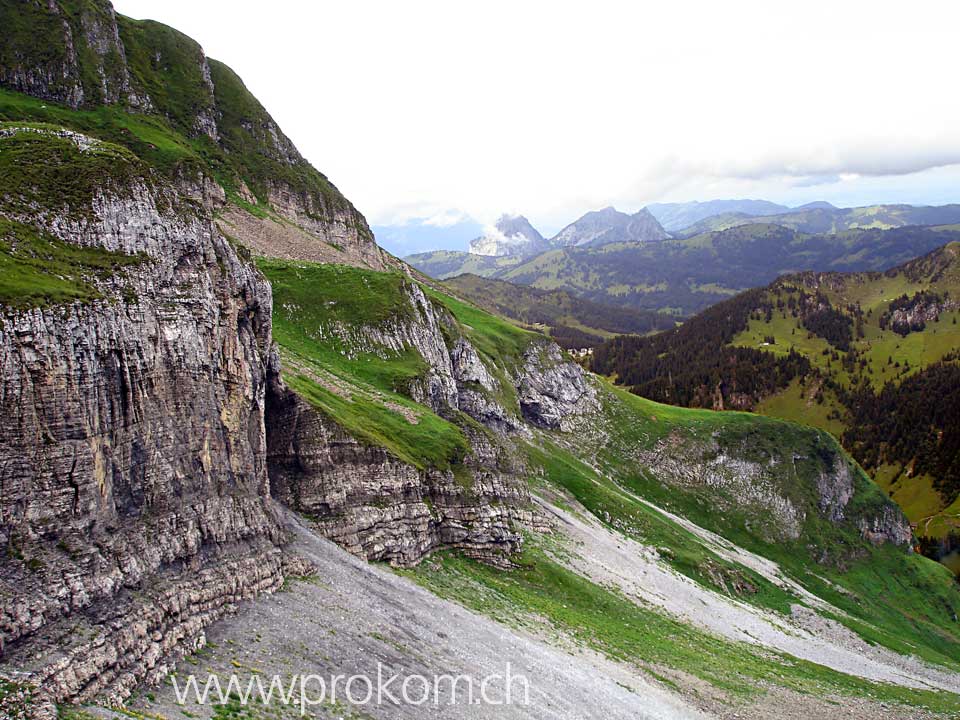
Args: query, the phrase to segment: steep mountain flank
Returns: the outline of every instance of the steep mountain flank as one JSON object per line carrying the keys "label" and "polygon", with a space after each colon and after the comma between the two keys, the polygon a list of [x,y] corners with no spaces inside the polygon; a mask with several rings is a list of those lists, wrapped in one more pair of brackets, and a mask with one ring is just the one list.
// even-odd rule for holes
{"label": "steep mountain flank", "polygon": [[[57,123],[126,147],[184,185],[190,185],[222,211],[220,222],[226,233],[258,252],[286,257],[345,262],[382,268],[385,261],[363,217],[323,175],[310,166],[230,68],[206,57],[198,43],[174,29],[152,21],[138,21],[115,14],[107,0],[11,1],[0,3],[0,20],[6,29],[0,44],[0,86],[14,92],[0,92],[0,119]],[[50,102],[31,101],[17,92]]]}

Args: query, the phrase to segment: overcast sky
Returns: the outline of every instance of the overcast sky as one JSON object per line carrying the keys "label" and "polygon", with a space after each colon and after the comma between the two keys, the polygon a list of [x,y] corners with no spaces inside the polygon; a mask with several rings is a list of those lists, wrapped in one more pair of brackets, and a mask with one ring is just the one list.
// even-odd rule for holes
{"label": "overcast sky", "polygon": [[957,34],[960,30],[960,3],[953,1],[705,2],[476,2],[233,0],[114,0],[119,13],[166,22],[193,37],[213,56],[234,68],[304,154],[338,186],[375,225],[421,216],[441,225],[464,213],[488,223],[502,212],[523,212],[547,235],[585,211],[612,204],[629,212],[655,201],[757,196],[791,204],[826,198],[841,206],[894,201],[936,204],[960,201],[960,93],[957,89]]}

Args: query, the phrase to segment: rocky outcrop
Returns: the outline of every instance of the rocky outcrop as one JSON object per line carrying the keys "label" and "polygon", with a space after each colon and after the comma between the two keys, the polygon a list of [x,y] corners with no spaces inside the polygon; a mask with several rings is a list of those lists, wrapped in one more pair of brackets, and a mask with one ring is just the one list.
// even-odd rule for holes
{"label": "rocky outcrop", "polygon": [[638,459],[650,469],[660,482],[694,492],[699,491],[709,494],[710,502],[719,510],[746,509],[751,520],[750,529],[770,541],[797,540],[801,535],[807,512],[800,499],[783,486],[781,476],[785,468],[780,464],[769,465],[749,459],[743,448],[731,448],[722,444],[714,437],[704,440],[692,438],[678,430],[662,440],[651,450],[639,454]]}
{"label": "rocky outcrop", "polygon": [[536,426],[567,431],[573,430],[582,417],[598,410],[599,404],[596,391],[579,365],[564,361],[559,347],[553,343],[531,345],[526,351],[518,385],[518,399],[524,418]]}
{"label": "rocky outcrop", "polygon": [[868,517],[862,517],[858,519],[858,525],[862,536],[874,544],[879,545],[889,542],[901,546],[910,546],[913,541],[913,534],[911,525],[899,508],[890,504],[886,504],[881,508],[880,512]]}
{"label": "rocky outcrop", "polygon": [[[0,570],[0,633],[4,661],[34,672],[46,697],[59,701],[98,696],[121,698],[136,682],[153,677],[198,640],[203,626],[230,609],[235,601],[279,586],[283,576],[279,547],[285,538],[269,489],[263,416],[271,338],[271,289],[254,268],[240,261],[204,210],[146,171],[122,189],[95,192],[88,207],[77,213],[34,206],[32,216],[2,211],[70,245],[102,249],[142,258],[117,273],[91,277],[101,298],[22,310],[0,307],[0,370],[4,378],[0,404],[0,541],[6,551]],[[77,146],[94,147],[89,138]]]}
{"label": "rocky outcrop", "polygon": [[301,242],[282,248],[276,248],[274,239],[278,229],[271,225],[260,225],[269,231],[260,235],[259,243],[264,245],[264,254],[275,257],[313,261],[324,261],[318,254],[326,253],[331,247],[342,254],[337,260],[378,270],[386,269],[388,261],[384,254],[376,244],[363,216],[352,207],[324,201],[322,197],[281,185],[272,185],[269,196],[269,202],[282,218],[293,224],[300,232]]}
{"label": "rocky outcrop", "polygon": [[821,470],[818,474],[816,485],[819,498],[818,506],[821,513],[833,522],[841,522],[845,517],[845,511],[855,492],[853,475],[848,464],[841,456],[837,455],[831,468]]}
{"label": "rocky outcrop", "polygon": [[451,351],[451,359],[457,387],[459,409],[486,426],[501,434],[530,433],[515,414],[508,411],[495,399],[501,392],[500,384],[489,371],[473,346],[461,337],[456,342]]}
{"label": "rocky outcrop", "polygon": [[279,501],[309,516],[324,535],[364,559],[386,561],[396,565],[413,565],[438,547],[458,547],[473,556],[497,564],[509,564],[509,555],[521,546],[520,527],[535,524],[527,490],[513,461],[479,433],[470,437],[472,452],[459,470],[421,469],[398,460],[379,447],[363,444],[278,381],[272,388],[267,407],[269,467],[272,492]]}
{"label": "rocky outcrop", "polygon": [[879,322],[881,328],[889,328],[904,337],[912,332],[924,331],[928,323],[937,322],[941,314],[960,308],[960,302],[951,299],[947,296],[942,296],[934,292],[926,291],[916,293],[911,297],[903,296],[892,301],[886,312],[882,315]]}
{"label": "rocky outcrop", "polygon": [[[894,503],[877,494],[874,502],[853,502],[862,490],[857,484],[856,469],[838,446],[815,434],[809,437],[809,448],[785,459],[764,451],[756,452],[766,444],[760,436],[730,440],[717,433],[708,439],[701,439],[677,429],[656,444],[652,450],[639,453],[638,458],[660,482],[702,495],[718,513],[729,510],[743,515],[746,529],[769,542],[794,541],[811,532],[807,524],[818,519],[849,528],[874,544],[889,542],[902,546],[910,544],[911,534],[909,523]],[[804,490],[807,486],[815,490],[812,495]]]}

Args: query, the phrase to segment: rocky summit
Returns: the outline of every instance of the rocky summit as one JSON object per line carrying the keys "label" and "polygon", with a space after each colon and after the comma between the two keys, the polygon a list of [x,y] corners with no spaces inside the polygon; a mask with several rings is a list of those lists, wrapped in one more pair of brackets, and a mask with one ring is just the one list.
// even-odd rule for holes
{"label": "rocky summit", "polygon": [[[960,713],[960,591],[949,570],[913,551],[913,532],[903,513],[825,431],[768,417],[662,405],[627,392],[585,369],[535,326],[508,321],[379,250],[361,213],[303,157],[233,72],[172,27],[119,16],[105,0],[0,0],[0,485],[0,718],[371,718],[814,718],[949,717]],[[305,677],[376,675],[384,670],[401,678],[466,676],[504,696],[515,672],[529,692],[515,703],[457,702],[457,687],[443,686],[428,708],[422,702],[370,703],[347,695],[242,698],[229,678],[290,686]],[[663,231],[647,213],[624,217],[610,209],[560,233],[570,245],[660,239]],[[505,248],[544,240],[522,217],[500,222]],[[930,311],[909,303],[890,322],[908,329]],[[226,694],[186,697],[190,677],[201,684],[222,681]]]}
{"label": "rocky summit", "polygon": [[632,243],[642,243],[663,240],[670,237],[653,215],[645,208],[632,215],[620,212],[611,206],[600,210],[587,213],[577,220],[564,228],[550,241],[553,247],[597,246],[621,242]]}
{"label": "rocky summit", "polygon": [[546,241],[540,233],[521,215],[514,216],[508,215],[502,215],[494,226],[484,235],[471,241],[469,247],[469,253],[479,255],[494,256],[517,255],[521,256],[534,255],[545,250],[548,246]]}

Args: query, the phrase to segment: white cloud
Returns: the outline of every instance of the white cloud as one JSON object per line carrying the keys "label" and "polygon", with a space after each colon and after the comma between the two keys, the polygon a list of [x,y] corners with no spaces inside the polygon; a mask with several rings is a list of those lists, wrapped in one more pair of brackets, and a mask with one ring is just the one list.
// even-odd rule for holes
{"label": "white cloud", "polygon": [[468,215],[460,210],[452,209],[448,209],[432,215],[423,220],[425,225],[442,228],[447,228],[470,219]]}
{"label": "white cloud", "polygon": [[681,1],[666,3],[600,2],[492,2],[470,4],[441,1],[319,3],[276,0],[267,12],[254,0],[197,3],[192,0],[116,0],[119,12],[168,22],[199,40],[210,54],[236,69],[306,156],[338,185],[374,223],[398,218],[449,218],[448,207],[490,223],[505,209],[518,209],[540,228],[558,227],[585,210],[612,204],[630,211],[652,201],[751,195],[800,202],[820,196],[846,203],[873,189],[889,200],[923,197],[950,198],[960,176],[960,93],[955,93],[955,33],[960,24],[960,4],[926,0],[910,3],[858,0],[800,3]]}

